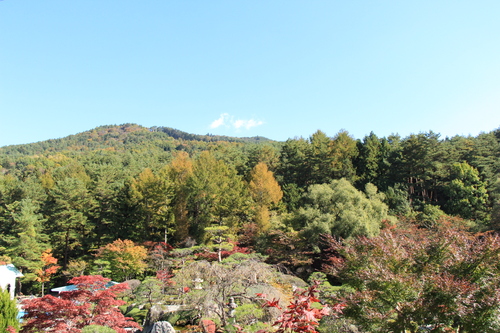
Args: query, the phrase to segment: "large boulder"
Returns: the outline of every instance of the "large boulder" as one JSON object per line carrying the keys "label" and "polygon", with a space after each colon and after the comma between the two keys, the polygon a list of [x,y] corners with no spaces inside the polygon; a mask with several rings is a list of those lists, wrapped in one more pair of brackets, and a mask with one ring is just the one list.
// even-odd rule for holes
{"label": "large boulder", "polygon": [[168,321],[159,321],[155,323],[154,323],[150,329],[150,330],[146,331],[149,333],[175,333],[175,329],[172,326]]}

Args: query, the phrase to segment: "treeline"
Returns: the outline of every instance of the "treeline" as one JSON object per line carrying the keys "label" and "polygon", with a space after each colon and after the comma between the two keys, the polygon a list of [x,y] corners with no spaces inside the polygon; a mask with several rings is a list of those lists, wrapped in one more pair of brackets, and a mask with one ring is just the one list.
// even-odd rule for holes
{"label": "treeline", "polygon": [[312,254],[319,251],[318,235],[325,234],[345,238],[361,235],[376,236],[383,223],[396,223],[396,217],[415,220],[421,227],[431,228],[444,216],[457,216],[475,231],[496,230],[499,226],[500,130],[471,137],[458,136],[444,139],[432,132],[400,137],[396,135],[381,138],[372,133],[358,141],[343,130],[331,138],[319,130],[309,137],[277,142],[264,139],[232,140],[213,140],[162,127],[148,129],[134,124],[107,126],[61,139],[0,148],[0,254],[5,262],[10,260],[28,276],[40,268],[40,254],[50,247],[64,269],[73,260],[93,260],[96,250],[118,239],[126,239],[138,243],[163,241],[181,248],[214,241],[213,227],[224,227],[224,235],[268,255],[270,261],[295,269],[312,264]]}

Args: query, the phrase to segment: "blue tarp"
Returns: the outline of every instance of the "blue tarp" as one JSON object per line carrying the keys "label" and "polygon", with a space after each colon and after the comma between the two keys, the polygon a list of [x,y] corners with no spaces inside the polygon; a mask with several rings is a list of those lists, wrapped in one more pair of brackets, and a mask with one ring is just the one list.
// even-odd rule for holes
{"label": "blue tarp", "polygon": [[[56,292],[59,293],[65,291],[70,291],[78,289],[76,285],[68,285],[66,286],[65,286],[54,288],[51,289],[52,292]],[[109,288],[114,285],[118,284],[118,282],[111,281],[106,284],[106,288]]]}

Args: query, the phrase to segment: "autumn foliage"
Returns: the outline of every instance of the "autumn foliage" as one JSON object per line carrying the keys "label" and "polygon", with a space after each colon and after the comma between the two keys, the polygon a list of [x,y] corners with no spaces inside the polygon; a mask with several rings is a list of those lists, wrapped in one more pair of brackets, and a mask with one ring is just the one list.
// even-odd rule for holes
{"label": "autumn foliage", "polygon": [[269,208],[272,204],[276,204],[283,198],[283,193],[272,172],[270,171],[265,163],[259,162],[252,170],[250,174],[251,179],[249,185],[250,192],[256,204],[256,214],[255,218],[260,230],[266,230],[270,228],[269,219]]}
{"label": "autumn foliage", "polygon": [[52,275],[56,273],[60,266],[56,265],[58,260],[52,256],[52,249],[48,249],[42,253],[41,258],[43,268],[36,271],[37,278],[36,279],[37,281],[42,283],[42,297],[44,294],[44,286],[46,282],[49,282]]}
{"label": "autumn foliage", "polygon": [[126,333],[125,328],[140,328],[140,326],[130,318],[124,317],[117,307],[126,303],[116,299],[117,295],[129,287],[124,284],[117,284],[109,287],[110,280],[98,275],[94,276],[82,276],[73,278],[68,282],[78,287],[74,290],[62,292],[58,297],[47,295],[41,298],[30,299],[23,302],[23,307],[26,312],[21,333],[36,332],[67,332],[80,333],[82,328],[91,324],[110,327],[118,333]]}
{"label": "autumn foliage", "polygon": [[386,228],[378,237],[361,237],[344,242],[330,238],[331,251],[340,254],[330,258],[329,272],[341,279],[345,283],[356,291],[346,295],[344,299],[347,305],[344,313],[370,332],[393,332],[414,331],[423,326],[430,327],[436,332],[450,330],[465,332],[499,332],[498,311],[500,303],[500,237],[495,234],[474,234],[448,225],[432,230],[409,226],[405,228]]}
{"label": "autumn foliage", "polygon": [[[272,333],[318,333],[317,328],[319,322],[324,316],[341,314],[344,304],[340,303],[332,307],[325,305],[321,305],[319,300],[316,295],[318,294],[318,283],[316,282],[305,290],[298,288],[293,293],[294,298],[286,308],[282,310],[279,299],[266,300],[263,306],[280,310],[281,314],[277,320],[273,324],[276,328]],[[239,325],[235,325],[239,333],[245,333],[243,329]],[[265,299],[267,295],[258,293],[257,296]],[[255,333],[270,333],[265,330],[260,330]]]}
{"label": "autumn foliage", "polygon": [[[272,325],[279,328],[274,333],[288,333],[292,332],[309,333],[319,333],[315,328],[319,325],[319,321],[323,316],[331,314],[332,312],[341,313],[344,304],[339,304],[332,308],[326,305],[319,309],[313,306],[314,303],[319,304],[320,300],[316,298],[317,290],[317,284],[314,284],[305,290],[297,289],[294,293],[294,299],[281,314],[277,321]],[[266,306],[281,309],[278,300],[273,300],[271,301],[267,301]]]}
{"label": "autumn foliage", "polygon": [[144,272],[147,266],[145,261],[147,257],[147,251],[145,247],[139,245],[135,245],[133,241],[117,239],[117,240],[102,247],[97,250],[96,257],[106,263],[107,267],[111,272],[112,278],[120,281],[124,281]]}

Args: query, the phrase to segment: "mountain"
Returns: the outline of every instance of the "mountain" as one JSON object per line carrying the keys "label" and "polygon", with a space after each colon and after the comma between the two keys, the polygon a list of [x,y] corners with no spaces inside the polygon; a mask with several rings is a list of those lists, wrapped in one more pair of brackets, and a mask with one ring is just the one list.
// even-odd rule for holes
{"label": "mountain", "polygon": [[33,155],[49,153],[66,152],[80,152],[98,150],[111,150],[122,151],[130,149],[158,148],[165,151],[174,150],[179,148],[179,146],[193,146],[193,148],[199,146],[205,146],[211,143],[238,143],[243,144],[252,143],[275,142],[271,140],[263,137],[247,137],[241,138],[208,134],[204,135],[192,134],[168,127],[153,127],[149,128],[134,124],[125,124],[121,125],[113,125],[101,126],[91,130],[57,139],[53,139],[27,144],[5,146],[0,148],[0,154],[13,155]]}

